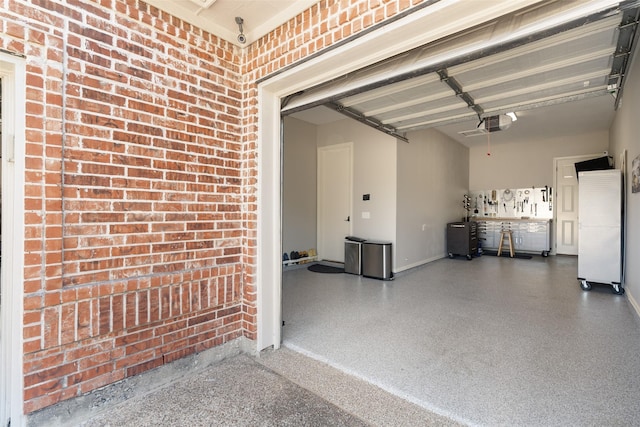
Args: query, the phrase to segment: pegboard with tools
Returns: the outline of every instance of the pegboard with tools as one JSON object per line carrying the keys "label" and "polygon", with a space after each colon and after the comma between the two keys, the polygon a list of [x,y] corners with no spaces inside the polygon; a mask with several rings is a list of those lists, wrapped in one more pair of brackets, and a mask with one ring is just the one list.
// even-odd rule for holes
{"label": "pegboard with tools", "polygon": [[552,187],[545,186],[543,187],[535,187],[508,189],[495,189],[470,192],[470,215],[471,219],[478,218],[514,218],[553,219],[553,212],[554,196]]}

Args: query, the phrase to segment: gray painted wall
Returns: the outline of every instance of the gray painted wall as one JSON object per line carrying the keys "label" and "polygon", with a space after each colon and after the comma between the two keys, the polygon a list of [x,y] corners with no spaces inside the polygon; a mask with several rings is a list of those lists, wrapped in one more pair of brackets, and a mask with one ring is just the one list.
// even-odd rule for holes
{"label": "gray painted wall", "polygon": [[[409,134],[410,143],[401,142],[352,120],[344,120],[324,125],[314,126],[293,118],[285,118],[285,164],[283,240],[286,251],[309,246],[308,242],[315,244],[316,223],[315,212],[316,193],[315,180],[317,152],[309,141],[310,135],[315,135],[317,147],[350,142],[354,142],[354,184],[352,226],[352,234],[369,239],[393,242],[393,271],[399,271],[443,257],[446,252],[445,232],[447,222],[460,220],[464,214],[461,203],[469,181],[469,156],[467,148],[434,130],[426,130]],[[365,193],[370,195],[369,201],[362,200]],[[369,212],[370,219],[363,218],[363,212]]]}
{"label": "gray painted wall", "polygon": [[582,135],[571,135],[541,140],[533,138],[513,141],[509,143],[495,143],[491,145],[491,155],[487,156],[487,148],[485,144],[475,145],[470,148],[470,156],[469,187],[470,191],[476,191],[497,188],[519,188],[553,186],[554,170],[554,158],[601,153],[609,149],[609,137],[607,132]]}
{"label": "gray painted wall", "polygon": [[283,251],[289,253],[294,250],[301,251],[316,248],[316,224],[317,218],[316,199],[316,160],[317,156],[316,139],[316,126],[303,121],[286,117],[285,121],[284,144],[283,183]]}
{"label": "gray painted wall", "polygon": [[468,191],[469,173],[469,149],[432,128],[407,134],[411,143],[398,142],[397,223],[397,271],[409,268],[444,257],[446,253],[446,226],[448,222],[460,221],[466,212],[462,207],[463,196]]}
{"label": "gray painted wall", "polygon": [[617,111],[610,132],[610,153],[614,158],[617,167],[621,166],[621,156],[626,151],[626,170],[624,171],[626,179],[626,231],[625,235],[626,249],[626,263],[624,284],[627,295],[634,305],[636,310],[640,315],[640,265],[638,261],[640,257],[640,193],[631,193],[631,168],[633,159],[640,155],[640,122],[638,115],[640,108],[640,44],[636,49],[634,60],[627,76],[621,105]]}
{"label": "gray painted wall", "polygon": [[[317,168],[317,147],[353,142],[354,146],[354,176],[352,225],[352,234],[369,239],[390,241],[395,245],[396,203],[396,139],[379,132],[369,127],[348,119],[325,125],[314,125],[287,116],[284,128],[284,174],[283,197],[283,250],[288,253],[293,250],[308,250],[317,246],[317,219],[316,212],[317,190],[316,180]],[[370,201],[362,201],[363,194],[370,194]],[[362,218],[362,212],[369,212],[370,219]]]}
{"label": "gray painted wall", "polygon": [[[350,119],[346,119],[328,124],[318,126],[318,146],[325,146],[350,142],[354,142],[354,174],[352,226],[352,234],[358,236],[369,239],[389,241],[395,244],[396,202],[396,139]],[[370,194],[370,201],[363,201],[363,194]],[[362,212],[369,212],[370,219],[363,218]]]}

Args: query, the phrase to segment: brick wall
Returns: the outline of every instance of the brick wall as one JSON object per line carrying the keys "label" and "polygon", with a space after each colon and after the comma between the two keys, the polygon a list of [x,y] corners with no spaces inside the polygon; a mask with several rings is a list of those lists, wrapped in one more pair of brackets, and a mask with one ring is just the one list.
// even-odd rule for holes
{"label": "brick wall", "polygon": [[27,77],[26,215],[24,325],[25,412],[31,411],[244,335],[242,290],[245,204],[242,191],[243,167],[241,131],[242,97],[239,51],[227,43],[136,1],[43,1],[12,2],[2,12],[2,48],[26,55]]}
{"label": "brick wall", "polygon": [[0,11],[0,48],[26,56],[27,76],[24,325],[24,359],[25,413],[30,412],[241,336],[256,339],[257,114],[256,80],[342,40],[420,2],[416,0],[325,0],[241,52],[230,44],[136,0],[5,0]]}

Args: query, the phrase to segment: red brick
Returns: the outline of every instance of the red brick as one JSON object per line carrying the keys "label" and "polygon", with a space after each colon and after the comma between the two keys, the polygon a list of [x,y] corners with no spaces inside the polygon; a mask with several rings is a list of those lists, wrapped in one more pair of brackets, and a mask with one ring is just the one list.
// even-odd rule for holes
{"label": "red brick", "polygon": [[124,327],[124,309],[123,305],[124,301],[124,295],[114,295],[112,298],[112,305],[113,327],[113,331],[121,331]]}
{"label": "red brick", "polygon": [[30,387],[37,385],[47,384],[52,387],[58,387],[58,385],[53,382],[69,374],[77,371],[77,364],[75,362],[66,364],[58,365],[51,368],[36,372],[32,374],[25,375],[24,380],[25,390]]}
{"label": "red brick", "polygon": [[126,370],[126,376],[132,376],[160,366],[164,363],[162,357],[160,357],[140,364],[129,367]]}
{"label": "red brick", "polygon": [[99,299],[98,307],[99,325],[98,335],[104,335],[110,332],[111,318],[111,302],[110,297],[106,296]]}
{"label": "red brick", "polygon": [[76,314],[77,318],[76,330],[77,332],[77,338],[80,340],[89,337],[91,332],[91,303],[88,301],[78,301]]}
{"label": "red brick", "polygon": [[104,340],[106,341],[90,342],[86,342],[82,345],[72,349],[68,349],[65,353],[65,358],[68,360],[80,360],[80,369],[88,367],[85,363],[84,366],[81,361],[101,355],[107,355],[111,354],[113,347],[113,340]]}
{"label": "red brick", "polygon": [[85,382],[81,383],[80,390],[84,393],[88,392],[109,384],[122,380],[125,376],[125,372],[122,370],[116,370],[100,375]]}
{"label": "red brick", "polygon": [[183,347],[178,350],[164,354],[163,359],[163,363],[169,363],[174,361],[192,354],[196,352],[195,345],[190,347]]}
{"label": "red brick", "polygon": [[106,373],[110,373],[113,369],[113,363],[108,363],[85,370],[76,374],[70,375],[67,378],[67,382],[69,385],[73,385],[81,383],[90,380]]}

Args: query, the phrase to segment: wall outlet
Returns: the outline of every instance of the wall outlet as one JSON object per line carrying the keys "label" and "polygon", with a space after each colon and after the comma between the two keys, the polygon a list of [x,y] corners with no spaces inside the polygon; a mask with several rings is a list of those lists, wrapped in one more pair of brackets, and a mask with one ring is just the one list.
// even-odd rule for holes
{"label": "wall outlet", "polygon": [[370,219],[370,212],[362,212],[362,219]]}
{"label": "wall outlet", "polygon": [[422,231],[426,231],[426,224],[422,224]]}

